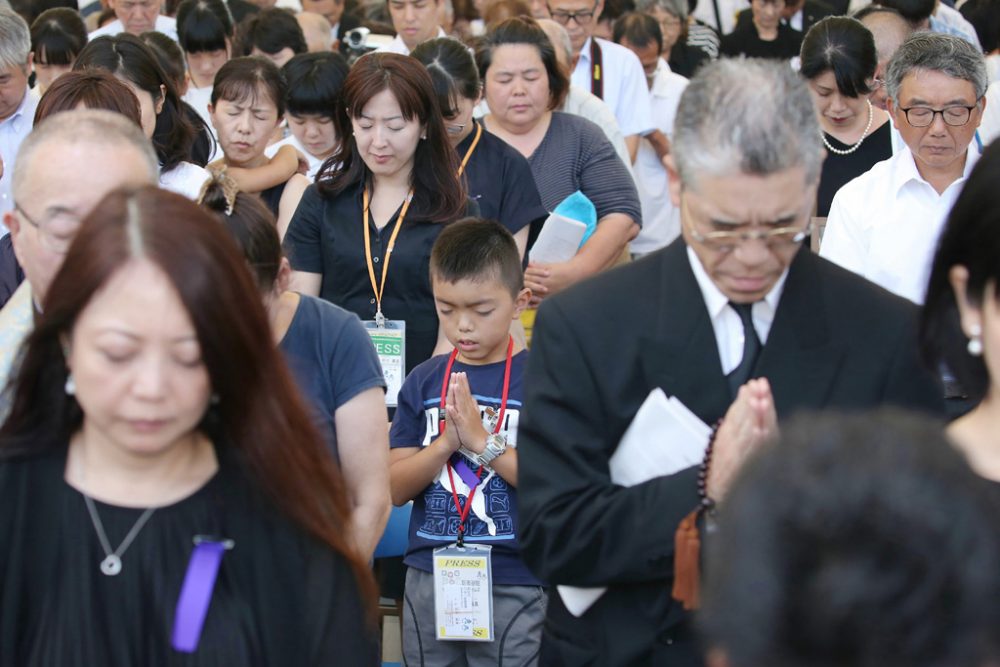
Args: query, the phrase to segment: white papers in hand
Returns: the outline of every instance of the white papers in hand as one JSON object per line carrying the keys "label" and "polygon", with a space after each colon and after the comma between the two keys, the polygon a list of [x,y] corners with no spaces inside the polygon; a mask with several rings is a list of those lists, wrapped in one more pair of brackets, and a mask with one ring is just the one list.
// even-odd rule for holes
{"label": "white papers in hand", "polygon": [[544,263],[557,263],[567,261],[573,258],[579,248],[587,228],[585,223],[565,217],[553,212],[546,220],[529,254],[529,260]]}
{"label": "white papers in hand", "polygon": [[[711,429],[675,397],[667,398],[662,389],[656,388],[649,394],[626,431],[609,463],[610,476],[613,483],[628,487],[640,484],[656,477],[670,475],[700,463],[704,456]],[[606,592],[606,587],[583,588],[559,585],[557,589],[568,611],[578,618]]]}

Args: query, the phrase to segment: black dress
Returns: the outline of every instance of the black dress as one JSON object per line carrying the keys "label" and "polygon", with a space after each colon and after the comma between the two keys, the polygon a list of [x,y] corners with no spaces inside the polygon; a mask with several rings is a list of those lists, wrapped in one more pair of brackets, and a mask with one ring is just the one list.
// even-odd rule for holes
{"label": "black dress", "polygon": [[[856,151],[848,155],[839,155],[827,150],[827,156],[823,163],[817,197],[817,217],[827,217],[834,197],[838,190],[851,180],[871,169],[875,164],[892,156],[891,122],[886,122],[867,137]],[[851,147],[842,143],[831,135],[823,133],[830,145],[840,150],[846,150]]]}
{"label": "black dress", "polygon": [[[238,463],[220,454],[220,471],[198,491],[182,501],[155,511],[122,557],[122,571],[115,577],[104,576],[98,566],[104,555],[81,493],[64,482],[65,451],[0,464],[0,667],[86,667],[378,665],[376,641],[365,623],[354,577],[344,560],[297,529],[251,486]],[[192,550],[192,537],[201,533],[232,538],[236,545],[223,558],[199,644],[194,653],[178,653],[170,644],[176,604]],[[111,545],[118,547],[143,510],[94,503]]]}

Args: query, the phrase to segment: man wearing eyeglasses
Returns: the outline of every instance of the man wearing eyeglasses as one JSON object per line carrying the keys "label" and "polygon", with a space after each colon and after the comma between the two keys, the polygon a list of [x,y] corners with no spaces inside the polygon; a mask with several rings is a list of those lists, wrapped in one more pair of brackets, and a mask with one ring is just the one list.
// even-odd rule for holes
{"label": "man wearing eyeglasses", "polygon": [[887,70],[888,110],[907,148],[846,184],[833,199],[821,248],[821,255],[899,295],[922,304],[936,243],[950,210],[980,153],[973,140],[986,104],[987,76],[983,54],[959,37],[925,32],[912,35],[899,49],[890,62]]}
{"label": "man wearing eyeglasses", "polygon": [[[22,341],[33,327],[35,311],[40,309],[51,281],[60,268],[81,221],[106,194],[120,187],[135,187],[158,183],[159,164],[151,144],[139,127],[120,114],[102,110],[75,110],[54,115],[40,123],[22,145],[15,165],[8,170],[13,173],[14,209],[3,214],[3,221],[9,230],[14,252],[26,278],[0,312],[0,389],[5,387]],[[6,397],[0,397],[0,414],[6,415]]]}
{"label": "man wearing eyeglasses", "polygon": [[163,0],[109,0],[109,5],[115,12],[116,20],[90,33],[88,39],[94,39],[101,36],[112,36],[125,32],[138,36],[143,32],[152,31],[158,31],[177,41],[176,22],[174,18],[160,14]]}
{"label": "man wearing eyeglasses", "polygon": [[[938,413],[944,409],[939,386],[919,365],[915,337],[916,307],[803,249],[823,158],[819,126],[805,81],[782,62],[758,60],[720,60],[701,67],[682,94],[676,117],[670,161],[671,199],[681,212],[682,238],[645,258],[582,283],[542,302],[536,322],[519,432],[521,541],[525,562],[551,586],[539,666],[570,665],[695,667],[703,664],[688,612],[675,597],[675,534],[680,523],[698,506],[720,501],[744,461],[776,429],[776,423],[799,411],[831,409],[864,410],[886,403]],[[708,426],[725,416],[713,443],[702,483],[699,464],[667,472],[635,486],[615,485],[608,464],[643,401],[657,388],[680,401]],[[641,444],[650,451],[676,451],[684,438],[682,426],[666,435],[658,431]],[[589,608],[557,591],[559,586],[607,588]],[[711,548],[711,537],[702,535],[703,548]],[[717,521],[726,520],[723,503]]]}
{"label": "man wearing eyeglasses", "polygon": [[649,103],[644,71],[637,57],[624,46],[592,36],[604,6],[604,0],[548,0],[548,9],[552,19],[564,26],[569,34],[575,59],[572,65],[571,83],[589,91],[606,102],[615,115],[625,139],[632,161],[636,158],[640,137],[655,131],[655,125]]}

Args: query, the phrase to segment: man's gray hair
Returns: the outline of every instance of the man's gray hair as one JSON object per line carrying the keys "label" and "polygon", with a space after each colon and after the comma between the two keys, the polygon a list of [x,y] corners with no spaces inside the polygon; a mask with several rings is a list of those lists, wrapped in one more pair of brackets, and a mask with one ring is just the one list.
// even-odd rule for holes
{"label": "man's gray hair", "polygon": [[927,32],[919,32],[909,37],[900,47],[890,61],[887,68],[886,81],[888,96],[898,103],[898,96],[901,85],[906,76],[916,70],[937,71],[953,78],[969,81],[974,87],[977,100],[984,96],[988,83],[988,77],[984,57],[981,52],[962,38],[950,35]]}
{"label": "man's gray hair", "polygon": [[536,20],[539,25],[548,36],[553,43],[553,47],[557,49],[561,49],[565,55],[568,63],[572,64],[573,60],[573,51],[571,39],[565,27],[552,19],[545,18],[541,18]]}
{"label": "man's gray hair", "polygon": [[688,4],[687,0],[638,0],[636,3],[636,10],[643,13],[649,13],[654,9],[660,9],[678,18],[683,22],[687,20],[688,16]]}
{"label": "man's gray hair", "polygon": [[22,17],[8,7],[0,7],[0,68],[7,69],[14,67],[26,67],[31,49],[30,28]]}
{"label": "man's gray hair", "polygon": [[683,186],[694,187],[699,176],[724,176],[736,174],[767,175],[798,167],[804,168],[807,184],[818,182],[822,160],[821,136],[815,110],[804,79],[783,62],[769,60],[740,58],[719,60],[701,67],[683,93],[676,114],[673,138],[673,153]]}
{"label": "man's gray hair", "polygon": [[[11,185],[15,201],[25,196],[24,190],[27,186],[27,175],[35,153],[41,147],[53,142],[58,142],[62,145],[91,144],[97,146],[112,146],[135,149],[143,158],[148,169],[149,183],[156,184],[159,179],[159,163],[151,142],[145,135],[140,127],[122,114],[101,109],[79,109],[53,114],[34,127],[21,145],[18,152]],[[88,165],[77,165],[81,169],[87,169]]]}

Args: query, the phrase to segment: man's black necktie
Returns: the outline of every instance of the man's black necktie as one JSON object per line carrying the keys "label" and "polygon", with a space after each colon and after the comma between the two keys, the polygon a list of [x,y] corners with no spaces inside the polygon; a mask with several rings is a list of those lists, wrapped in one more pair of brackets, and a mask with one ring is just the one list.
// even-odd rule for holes
{"label": "man's black necktie", "polygon": [[744,343],[742,359],[737,367],[727,375],[732,394],[735,397],[740,387],[750,379],[755,365],[760,353],[762,346],[752,321],[752,303],[730,303],[729,304],[739,316],[744,330]]}

